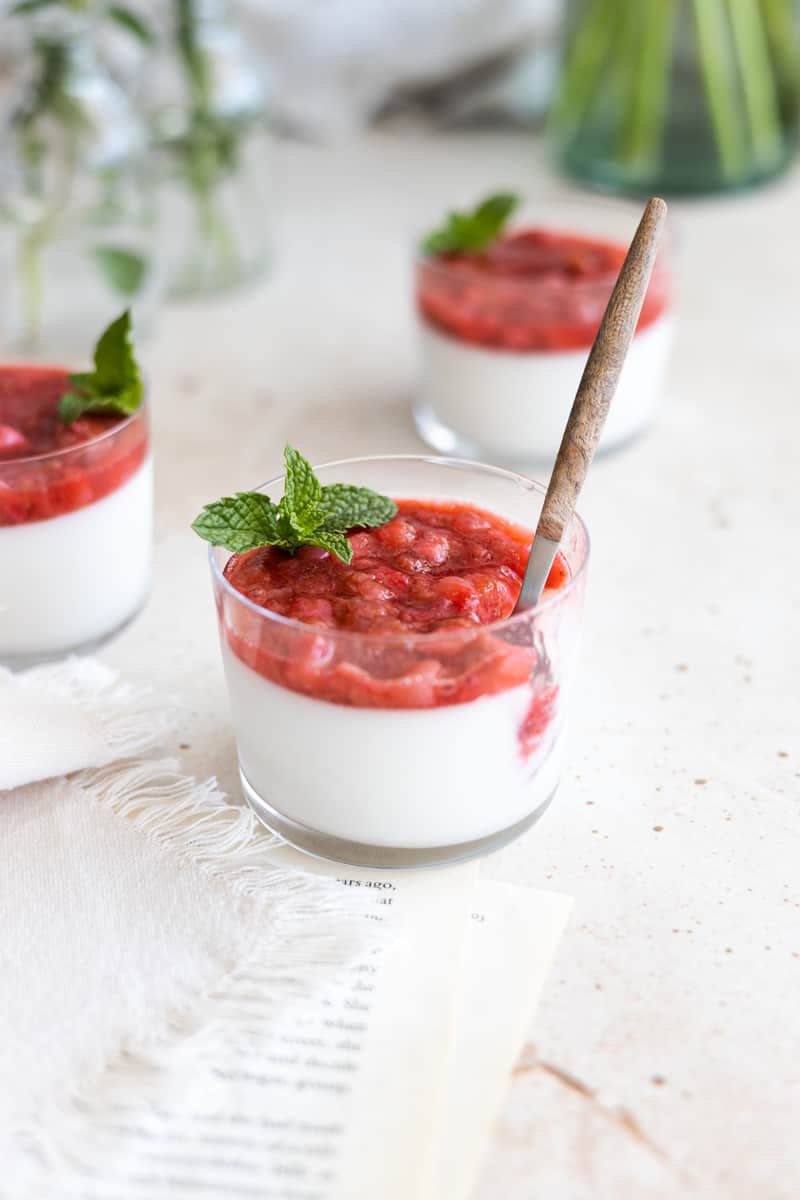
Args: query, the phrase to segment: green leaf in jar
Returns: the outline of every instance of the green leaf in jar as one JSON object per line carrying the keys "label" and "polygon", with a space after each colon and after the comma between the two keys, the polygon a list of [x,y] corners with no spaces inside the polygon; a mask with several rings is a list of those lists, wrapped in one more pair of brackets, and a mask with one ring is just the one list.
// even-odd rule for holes
{"label": "green leaf in jar", "polygon": [[139,293],[146,277],[148,266],[147,259],[139,253],[117,246],[97,244],[92,249],[92,255],[97,265],[110,287],[122,296],[132,297]]}

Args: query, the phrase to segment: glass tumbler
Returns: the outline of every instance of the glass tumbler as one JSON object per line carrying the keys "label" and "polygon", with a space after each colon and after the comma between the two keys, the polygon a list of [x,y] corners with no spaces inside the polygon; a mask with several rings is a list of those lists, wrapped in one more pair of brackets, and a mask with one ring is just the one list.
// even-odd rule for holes
{"label": "glass tumbler", "polygon": [[[483,252],[418,257],[415,270],[415,303],[419,344],[419,381],[414,417],[419,434],[435,450],[515,467],[554,461],[585,363],[629,243],[642,214],[626,202],[588,203],[555,196],[541,198],[520,209],[507,234]],[[657,414],[672,340],[671,253],[668,239],[658,258],[637,329],[600,442],[600,450],[614,450],[642,434]]]}
{"label": "glass tumbler", "polygon": [[[562,545],[571,577],[534,609],[490,625],[440,631],[382,634],[317,627],[263,609],[234,588],[224,574],[229,551],[210,548],[210,564],[243,792],[254,811],[270,829],[298,848],[324,858],[373,867],[414,867],[450,863],[483,854],[517,837],[540,817],[555,794],[562,768],[566,714],[579,637],[589,544],[585,524],[575,515]],[[400,498],[461,502],[530,528],[536,523],[545,491],[540,484],[502,469],[446,458],[404,456],[356,459],[317,468],[322,484],[343,480]],[[277,501],[284,485],[280,476],[259,489]]]}
{"label": "glass tumbler", "polygon": [[0,367],[0,663],[16,669],[71,653],[88,653],[126,625],[137,613],[148,595],[150,579],[153,503],[148,411],[146,405],[89,440],[44,453],[8,457],[9,434],[20,402],[25,402],[32,388],[65,389],[66,373],[53,367]]}

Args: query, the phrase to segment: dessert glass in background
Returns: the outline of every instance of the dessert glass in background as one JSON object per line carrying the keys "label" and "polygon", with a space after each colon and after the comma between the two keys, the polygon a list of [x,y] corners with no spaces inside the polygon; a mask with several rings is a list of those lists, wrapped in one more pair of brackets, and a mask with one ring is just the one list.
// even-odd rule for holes
{"label": "dessert glass in background", "polygon": [[[304,851],[357,865],[411,867],[452,862],[487,852],[518,836],[538,819],[554,795],[562,769],[565,721],[580,631],[589,537],[580,518],[574,517],[561,546],[570,578],[557,590],[547,591],[536,609],[490,624],[422,632],[385,633],[317,626],[263,608],[234,587],[224,571],[232,555],[221,547],[209,550],[222,649],[244,793],[255,812],[274,832]],[[343,481],[403,499],[464,504],[464,540],[480,545],[473,507],[529,530],[535,526],[544,493],[540,485],[502,469],[454,460],[408,456],[357,459],[317,468],[322,485]],[[284,481],[281,476],[259,489],[278,501]],[[391,524],[368,532],[379,540],[396,535]],[[379,600],[373,579],[365,579],[366,595]],[[419,543],[408,546],[412,557],[428,553]],[[420,579],[435,579],[422,565]],[[528,532],[519,542],[526,557]],[[361,533],[350,535],[355,549]]]}
{"label": "dessert glass in background", "polygon": [[[437,450],[512,465],[552,461],[557,452],[583,368],[640,214],[625,203],[584,203],[564,199],[527,206],[513,216],[504,232],[486,250],[451,256],[421,256],[416,263],[415,298],[421,353],[420,386],[413,417],[421,437]],[[657,413],[673,332],[669,244],[659,254],[640,319],[600,443],[600,451],[616,449],[643,432]]]}
{"label": "dessert glass in background", "polygon": [[148,410],[145,402],[131,417],[84,415],[68,427],[56,416],[59,399],[68,388],[67,372],[54,366],[0,366],[0,664],[22,667],[72,652],[88,652],[121,628],[138,612],[149,590],[153,507]]}

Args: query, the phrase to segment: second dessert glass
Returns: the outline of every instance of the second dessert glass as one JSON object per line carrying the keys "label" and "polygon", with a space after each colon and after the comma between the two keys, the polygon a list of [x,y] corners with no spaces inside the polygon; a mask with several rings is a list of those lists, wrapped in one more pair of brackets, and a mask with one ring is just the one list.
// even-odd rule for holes
{"label": "second dessert glass", "polygon": [[[420,384],[414,415],[419,434],[437,451],[484,459],[512,466],[541,462],[551,464],[557,452],[577,387],[639,213],[625,202],[588,203],[561,198],[543,199],[524,207],[501,237],[483,252],[419,256],[416,265],[415,299],[420,341]],[[672,337],[670,246],[659,255],[637,329],[600,443],[600,450],[612,450],[642,433],[657,411]]]}
{"label": "second dessert glass", "polygon": [[[117,420],[96,436],[61,448],[3,460],[0,453],[0,664],[19,668],[72,653],[88,653],[125,626],[139,611],[149,592],[151,563],[153,504],[148,408],[146,402],[133,415]],[[67,388],[67,373],[59,368],[28,366],[0,367],[0,434],[10,432],[2,420],[30,400],[38,388],[54,400]]]}
{"label": "second dessert glass", "polygon": [[[325,858],[374,867],[415,867],[453,862],[484,853],[515,838],[539,818],[554,795],[561,774],[567,706],[579,638],[589,545],[586,527],[576,515],[561,546],[571,577],[532,611],[489,625],[428,633],[374,634],[317,627],[265,610],[231,586],[223,571],[231,553],[211,547],[210,563],[242,784],[247,801],[266,825],[296,847]],[[399,498],[463,502],[533,529],[545,493],[540,484],[503,469],[453,459],[400,456],[356,459],[316,468],[322,485],[342,479]],[[283,490],[283,476],[259,489],[277,500]]]}

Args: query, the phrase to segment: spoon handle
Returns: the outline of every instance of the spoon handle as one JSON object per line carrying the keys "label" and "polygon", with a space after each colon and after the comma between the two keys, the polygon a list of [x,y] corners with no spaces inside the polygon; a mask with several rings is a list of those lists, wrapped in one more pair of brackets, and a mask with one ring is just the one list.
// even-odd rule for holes
{"label": "spoon handle", "polygon": [[665,202],[659,198],[652,198],[648,202],[621,269],[587,360],[556,459],[536,531],[537,536],[560,542],[595,452],[643,304],[667,210]]}

